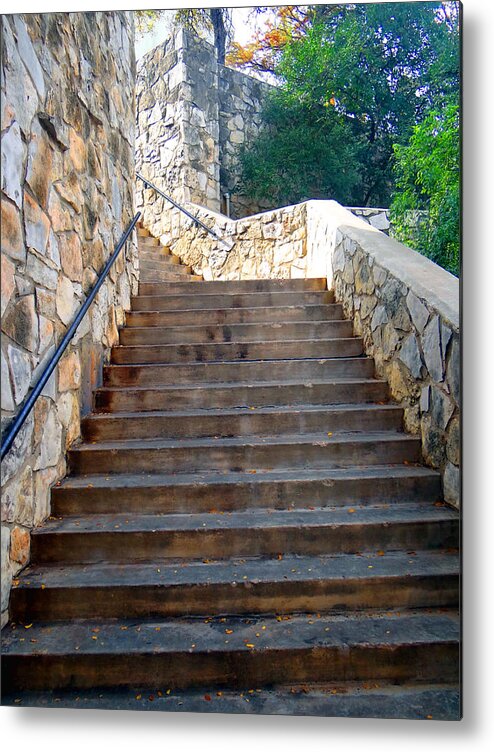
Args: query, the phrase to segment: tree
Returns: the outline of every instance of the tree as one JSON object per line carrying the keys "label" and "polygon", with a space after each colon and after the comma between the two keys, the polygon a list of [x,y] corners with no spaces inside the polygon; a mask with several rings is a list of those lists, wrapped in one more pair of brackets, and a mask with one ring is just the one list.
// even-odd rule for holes
{"label": "tree", "polygon": [[[340,121],[347,123],[349,136],[357,144],[359,188],[353,191],[360,205],[389,205],[394,181],[391,167],[394,159],[393,144],[406,144],[415,124],[421,120],[438,96],[438,90],[453,90],[458,77],[457,35],[455,31],[455,15],[450,9],[453,4],[418,2],[322,6],[318,13],[312,13],[302,35],[284,41],[275,70],[288,107],[333,108]],[[343,164],[343,169],[350,170],[350,165]],[[272,139],[277,136],[272,128]],[[447,73],[446,80],[440,78]]]}
{"label": "tree", "polygon": [[360,159],[360,145],[352,136],[350,126],[336,115],[333,108],[325,108],[313,103],[290,102],[281,90],[273,94],[268,101],[263,113],[265,127],[252,146],[241,150],[242,177],[238,190],[251,197],[276,206],[291,204],[307,198],[324,198],[335,195],[342,203],[352,204],[356,197],[356,188],[359,184],[358,166]]}
{"label": "tree", "polygon": [[396,236],[454,274],[458,275],[460,266],[460,166],[459,105],[456,98],[451,97],[443,100],[440,108],[431,109],[421,123],[415,127],[407,146],[395,145],[396,165],[396,190],[391,208],[391,215]]}
{"label": "tree", "polygon": [[[231,11],[227,8],[183,8],[174,12],[174,21],[175,25],[188,29],[201,36],[205,33],[212,33],[219,64],[225,64],[226,47],[227,41],[232,36]],[[151,31],[159,20],[168,11],[156,10],[147,10],[145,11],[135,11],[137,22],[138,33],[145,33]]]}

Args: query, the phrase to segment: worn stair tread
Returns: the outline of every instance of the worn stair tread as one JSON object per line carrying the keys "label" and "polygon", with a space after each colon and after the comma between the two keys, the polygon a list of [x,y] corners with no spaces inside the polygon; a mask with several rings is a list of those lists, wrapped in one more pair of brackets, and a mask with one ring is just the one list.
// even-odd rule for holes
{"label": "worn stair tread", "polygon": [[140,588],[161,588],[214,586],[241,587],[278,583],[289,585],[314,582],[336,583],[368,582],[398,579],[459,577],[459,558],[456,551],[416,551],[412,556],[407,552],[389,552],[383,556],[375,553],[322,555],[312,556],[283,555],[279,558],[258,557],[200,562],[196,560],[172,562],[158,558],[152,562],[71,564],[67,565],[30,565],[13,584],[13,590],[26,591],[43,591],[48,600],[51,590],[74,591],[78,589],[95,590],[121,588],[134,589],[138,592]]}
{"label": "worn stair tread", "polygon": [[258,509],[222,514],[213,511],[209,513],[153,514],[88,514],[81,516],[52,517],[32,533],[36,537],[56,534],[110,533],[120,535],[138,532],[147,533],[157,533],[179,531],[202,531],[206,532],[238,529],[249,530],[272,528],[334,528],[343,529],[348,526],[407,524],[425,524],[459,519],[457,514],[453,509],[423,502],[395,505],[357,506],[349,508],[318,508],[291,510]]}
{"label": "worn stair tread", "polygon": [[397,614],[391,612],[338,615],[295,614],[279,619],[274,616],[187,618],[136,620],[79,620],[68,623],[47,623],[33,624],[28,633],[21,625],[6,630],[2,646],[5,655],[31,656],[64,655],[74,654],[77,645],[77,655],[129,654],[200,653],[243,651],[267,651],[304,650],[325,647],[348,650],[353,647],[370,648],[374,647],[442,643],[457,643],[459,639],[459,619],[454,610],[425,609]]}
{"label": "worn stair tread", "polygon": [[206,437],[158,438],[109,440],[90,443],[83,443],[72,448],[72,452],[94,452],[104,450],[134,449],[138,450],[178,448],[197,449],[222,446],[227,447],[249,447],[291,445],[302,445],[329,446],[337,443],[358,444],[394,442],[400,442],[414,444],[419,441],[418,437],[401,432],[388,430],[387,431],[343,432],[335,432],[330,436],[326,433],[288,434],[257,437],[258,436],[222,437],[217,438]]}
{"label": "worn stair tread", "polygon": [[[310,328],[312,336],[317,336],[318,332],[324,334],[326,330],[330,332],[342,330],[340,337],[347,337],[351,334],[352,326],[351,322],[341,319],[329,319],[314,321],[281,321],[226,323],[214,323],[210,324],[202,323],[190,325],[167,325],[150,325],[126,327],[125,331],[131,333],[132,338],[142,335],[148,336],[152,333],[157,333],[161,336],[186,335],[201,337],[205,336],[210,339],[193,340],[193,342],[208,343],[221,333],[226,337],[230,337],[230,341],[235,341],[235,337],[243,336],[249,337],[257,333],[273,336],[275,332],[281,333],[285,330]],[[271,340],[262,339],[263,342]],[[349,335],[346,330],[350,330]]]}
{"label": "worn stair tread", "polygon": [[[132,310],[127,315],[127,325],[134,326],[131,321],[150,316],[158,316],[164,319],[184,316],[196,317],[204,321],[206,317],[222,319],[226,322],[233,317],[247,318],[252,317],[259,317],[259,323],[263,323],[262,315],[282,319],[291,314],[299,315],[301,320],[322,320],[313,317],[313,314],[319,314],[323,317],[334,312],[341,319],[341,303],[326,303],[324,304],[312,304],[284,306],[269,306],[259,309],[259,307],[249,308],[219,308],[200,310],[192,308],[187,308],[165,311],[159,309],[153,310]],[[333,316],[329,320],[336,320]]]}
{"label": "worn stair tread", "polygon": [[239,322],[234,324],[228,325],[224,323],[210,324],[199,323],[191,325],[167,325],[163,326],[153,325],[136,326],[130,327],[133,331],[141,331],[158,330],[162,329],[166,331],[175,330],[185,331],[186,330],[197,330],[209,328],[214,329],[221,329],[226,327],[237,329],[243,328],[247,331],[260,328],[275,329],[299,325],[300,326],[305,326],[309,325],[318,327],[328,325],[334,326],[343,325],[350,326],[352,323],[344,319],[327,319],[314,321],[300,320],[287,321],[245,322]]}
{"label": "worn stair tread", "polygon": [[186,384],[165,384],[157,386],[107,386],[99,387],[95,392],[117,391],[118,392],[163,391],[183,390],[240,388],[245,389],[267,388],[289,386],[304,386],[323,385],[330,386],[354,384],[362,386],[369,384],[379,384],[386,385],[387,383],[384,379],[372,378],[345,377],[326,379],[312,379],[308,377],[296,379],[284,379],[280,381],[265,381],[257,383],[238,381],[225,381],[205,382]]}
{"label": "worn stair tread", "polygon": [[[258,341],[254,340],[243,340],[240,342],[179,342],[166,344],[152,345],[148,344],[132,345],[117,345],[112,348],[115,350],[132,349],[136,351],[151,348],[163,349],[166,348],[177,350],[182,347],[189,348],[197,346],[203,348],[216,348],[221,347],[225,348],[242,346],[243,347],[255,346],[256,347],[268,347],[273,346],[276,348],[282,345],[290,346],[291,345],[303,346],[305,344],[313,345],[318,344],[322,346],[334,343],[343,344],[357,344],[361,343],[361,338],[352,336],[350,337],[331,337],[290,339],[282,340],[272,340],[266,339]],[[263,360],[258,357],[254,360]],[[220,362],[224,362],[223,356]]]}
{"label": "worn stair tread", "polygon": [[245,290],[251,290],[256,292],[273,291],[283,290],[292,292],[315,291],[325,291],[327,288],[327,278],[311,278],[307,277],[300,279],[273,278],[265,279],[221,280],[204,280],[202,286],[204,294],[211,294],[225,290],[233,290],[241,292]]}
{"label": "worn stair tread", "polygon": [[175,410],[125,411],[114,411],[110,413],[100,412],[91,414],[85,417],[85,421],[101,422],[114,419],[122,419],[126,418],[147,420],[154,417],[175,418],[206,417],[204,416],[226,418],[239,416],[266,415],[320,413],[330,415],[337,413],[359,413],[363,410],[378,413],[382,411],[392,413],[401,413],[402,409],[398,404],[388,403],[381,405],[374,403],[351,403],[349,404],[325,405],[304,404],[280,407],[276,406],[263,406],[253,409],[248,406],[231,407],[227,408],[211,407]]}
{"label": "worn stair tread", "polygon": [[124,386],[169,384],[178,385],[181,381],[185,384],[220,383],[230,382],[259,384],[272,382],[277,374],[280,378],[277,383],[289,377],[293,380],[297,379],[338,378],[374,378],[374,364],[372,359],[364,355],[359,356],[323,358],[304,358],[288,360],[281,359],[274,361],[233,361],[213,362],[209,361],[185,363],[163,363],[123,364],[113,363],[104,367],[104,386],[111,386],[112,381]]}
{"label": "worn stair tread", "polygon": [[164,686],[146,692],[138,685],[129,689],[58,690],[46,692],[27,691],[2,695],[2,705],[21,707],[42,707],[173,712],[247,714],[416,720],[461,721],[461,698],[458,686],[453,684],[423,685],[399,685],[366,681],[362,682],[340,682],[333,685],[305,684],[301,687],[283,685],[253,690],[246,686],[243,691],[224,688],[220,692],[208,685],[186,690],[169,690]]}
{"label": "worn stair tread", "polygon": [[310,469],[299,468],[295,470],[281,469],[272,470],[260,469],[255,473],[226,471],[222,472],[212,471],[200,471],[176,475],[172,473],[140,474],[135,473],[101,474],[83,474],[75,476],[66,476],[57,488],[75,489],[136,487],[141,489],[172,486],[202,486],[214,488],[216,484],[236,486],[240,483],[256,484],[295,481],[317,481],[331,483],[337,480],[354,479],[371,481],[384,476],[398,479],[411,477],[422,478],[438,478],[438,472],[421,465],[401,465],[391,464],[340,468]]}

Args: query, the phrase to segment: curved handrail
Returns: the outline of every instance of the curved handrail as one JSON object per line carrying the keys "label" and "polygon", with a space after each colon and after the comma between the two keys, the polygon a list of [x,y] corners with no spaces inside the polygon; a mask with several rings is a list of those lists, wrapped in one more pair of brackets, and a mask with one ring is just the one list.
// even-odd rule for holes
{"label": "curved handrail", "polygon": [[4,439],[2,436],[1,455],[2,460],[10,449],[15,439],[32,409],[36,401],[63,354],[103,283],[116,259],[129,237],[142,213],[137,212],[121,237],[113,253],[108,260],[86,300],[79,310],[73,321],[45,368],[39,380],[18,414],[13,420],[6,432]]}
{"label": "curved handrail", "polygon": [[227,246],[230,251],[232,246],[231,241],[227,241],[219,236],[209,227],[190,212],[186,208],[179,204],[172,198],[166,194],[151,181],[147,178],[146,178],[138,172],[136,172],[136,177],[140,179],[145,185],[145,187],[150,187],[154,190],[166,200],[171,203],[174,207],[178,209],[198,225],[205,230],[219,242]]}

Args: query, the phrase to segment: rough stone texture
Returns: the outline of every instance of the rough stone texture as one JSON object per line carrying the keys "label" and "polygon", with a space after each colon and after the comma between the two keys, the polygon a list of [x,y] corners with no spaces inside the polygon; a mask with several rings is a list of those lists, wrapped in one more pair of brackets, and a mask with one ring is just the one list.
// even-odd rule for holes
{"label": "rough stone texture", "polygon": [[[242,193],[239,183],[238,157],[240,145],[254,141],[262,127],[261,110],[263,101],[272,86],[236,70],[217,64],[216,48],[183,29],[138,60],[136,94],[136,168],[168,195],[181,204],[189,202],[216,211],[227,212],[227,195],[230,218],[240,218],[273,208],[272,202],[257,202]],[[165,244],[177,236],[177,217],[170,204],[138,181],[137,190],[137,204],[143,211],[145,225]],[[389,210],[380,208],[359,207],[351,210],[364,221],[386,232],[390,229]],[[265,227],[262,238],[268,239],[275,228]],[[280,263],[280,254],[289,252],[280,250],[275,262]]]}
{"label": "rough stone texture", "polygon": [[[426,462],[441,471],[446,501],[459,506],[460,422],[459,291],[457,279],[410,249],[361,224],[349,214],[345,217],[340,213],[334,223],[338,226],[328,250],[332,258],[328,280],[332,279],[337,300],[342,302],[346,315],[354,318],[363,337],[367,352],[375,358],[377,373],[388,380],[392,397],[404,406],[406,429],[421,435],[423,455]],[[372,293],[362,288],[362,280],[371,276],[376,284]],[[369,295],[374,298],[374,307],[368,302]]]}
{"label": "rough stone texture", "polygon": [[[132,14],[120,12],[2,15],[1,150],[2,171],[1,190],[2,303],[1,316],[2,429],[7,425],[39,376],[43,367],[133,215],[134,161],[134,87],[135,81]],[[100,378],[102,364],[117,336],[116,322],[122,323],[132,295],[137,291],[137,249],[134,237],[124,250],[118,268],[106,282],[99,295],[105,304],[92,307],[59,368],[49,381],[28,420],[2,464],[2,575],[2,624],[5,620],[11,577],[29,561],[29,530],[50,514],[50,486],[65,474],[65,450],[80,434],[80,415],[89,410],[88,397]],[[86,371],[88,384],[83,384],[82,362],[91,362]]]}
{"label": "rough stone texture", "polygon": [[[192,204],[187,207],[227,242],[219,243],[189,219],[178,213],[174,214],[174,229],[169,241],[174,252],[206,279],[223,279],[325,277],[343,305],[346,316],[354,320],[354,330],[363,337],[366,350],[374,358],[378,374],[387,379],[392,395],[404,408],[406,430],[421,435],[424,459],[444,475],[447,460],[455,469],[459,467],[460,371],[459,320],[459,293],[458,280],[422,256],[395,241],[333,201],[309,201],[304,203],[235,220]],[[460,485],[451,481],[454,475],[450,467],[448,501],[458,506],[459,498],[453,499],[453,489]]]}

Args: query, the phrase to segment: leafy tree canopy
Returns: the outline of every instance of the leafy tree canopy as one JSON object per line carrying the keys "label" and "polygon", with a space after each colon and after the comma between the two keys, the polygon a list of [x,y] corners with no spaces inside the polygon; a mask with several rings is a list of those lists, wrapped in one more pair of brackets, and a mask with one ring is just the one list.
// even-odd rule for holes
{"label": "leafy tree canopy", "polygon": [[408,144],[395,146],[396,189],[391,207],[391,214],[396,236],[454,274],[459,275],[460,259],[460,176],[459,105],[455,97],[444,99],[439,108],[429,110],[423,121],[414,128]]}

